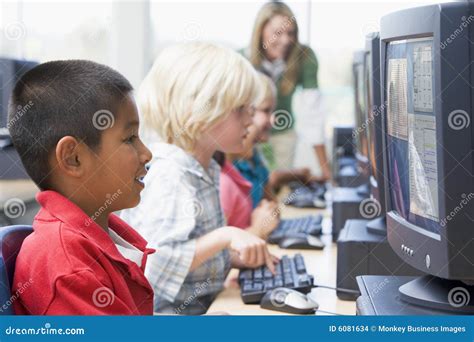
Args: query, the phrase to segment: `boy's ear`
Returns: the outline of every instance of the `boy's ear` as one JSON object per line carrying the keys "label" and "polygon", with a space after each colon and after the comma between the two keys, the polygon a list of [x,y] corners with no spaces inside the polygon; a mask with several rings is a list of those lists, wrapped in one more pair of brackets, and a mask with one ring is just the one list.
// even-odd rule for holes
{"label": "boy's ear", "polygon": [[71,136],[65,136],[59,140],[56,146],[55,154],[57,165],[62,171],[73,177],[81,177],[84,172],[84,160],[85,154],[84,145],[80,143],[77,139]]}

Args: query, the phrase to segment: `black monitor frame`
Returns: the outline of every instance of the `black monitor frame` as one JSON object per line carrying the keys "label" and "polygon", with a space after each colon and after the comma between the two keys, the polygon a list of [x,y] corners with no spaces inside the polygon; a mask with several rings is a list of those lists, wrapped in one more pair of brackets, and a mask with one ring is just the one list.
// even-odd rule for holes
{"label": "black monitor frame", "polygon": [[385,197],[384,184],[383,161],[383,141],[382,113],[385,106],[382,104],[381,95],[381,90],[380,75],[381,71],[380,64],[380,41],[378,31],[366,36],[366,46],[368,65],[367,71],[368,93],[368,101],[371,105],[368,109],[367,129],[369,148],[370,185],[371,193],[374,199],[378,201],[381,207],[381,214],[385,215]]}
{"label": "black monitor frame", "polygon": [[15,61],[11,59],[4,58],[0,58],[0,136],[8,135],[8,129],[7,131],[8,122],[8,103],[11,92],[16,82],[15,71]]}
{"label": "black monitor frame", "polygon": [[[355,154],[358,164],[359,170],[368,180],[369,174],[368,145],[366,130],[367,128],[367,112],[366,114],[367,106],[367,89],[365,81],[366,81],[365,76],[367,68],[367,58],[366,60],[367,52],[364,50],[354,52],[352,68],[353,74],[354,98],[355,127],[354,136],[356,145]],[[364,104],[362,105],[358,99],[363,98]],[[362,84],[362,89],[360,89],[360,84]],[[362,91],[362,94],[358,93]]]}
{"label": "black monitor frame", "polygon": [[37,65],[38,63],[33,61],[4,58],[0,58],[0,136],[8,135],[8,103],[14,87],[19,78],[25,73]]}
{"label": "black monitor frame", "polygon": [[[390,42],[406,39],[429,37],[433,38],[434,53],[433,66],[435,82],[434,87],[434,110],[438,135],[437,154],[438,158],[439,206],[439,219],[447,218],[459,204],[465,194],[474,193],[473,178],[473,147],[474,125],[472,121],[474,94],[474,68],[470,59],[474,54],[474,23],[466,28],[446,45],[453,32],[458,32],[462,18],[474,18],[474,4],[460,2],[426,6],[403,10],[384,16],[381,21],[380,32],[382,103],[386,103],[386,59],[387,47]],[[446,223],[440,234],[434,234],[405,220],[394,211],[389,194],[390,188],[388,177],[385,177],[388,240],[392,248],[405,262],[426,273],[445,279],[459,279],[471,284],[474,280],[474,209],[474,199],[463,210]],[[464,110],[471,115],[471,126],[461,130],[453,130],[448,124],[448,114],[460,109]],[[383,149],[387,152],[387,107],[383,112]],[[388,166],[387,153],[384,153],[384,173],[388,176]]]}

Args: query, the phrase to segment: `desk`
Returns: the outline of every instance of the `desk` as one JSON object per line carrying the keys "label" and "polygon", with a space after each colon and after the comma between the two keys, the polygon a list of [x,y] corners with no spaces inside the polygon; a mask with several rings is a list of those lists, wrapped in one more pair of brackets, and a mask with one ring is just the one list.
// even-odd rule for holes
{"label": "desk", "polygon": [[[315,280],[315,284],[327,285],[334,287],[336,286],[337,245],[332,243],[331,228],[331,219],[329,210],[305,209],[296,208],[289,206],[283,206],[281,214],[282,218],[289,218],[313,214],[323,214],[323,234],[322,239],[326,245],[323,251],[313,250],[287,250],[279,248],[277,245],[270,245],[270,251],[277,256],[287,255],[302,254],[305,259],[306,267],[309,273],[313,275]],[[280,315],[285,314],[280,312],[261,309],[259,305],[247,305],[242,302],[240,295],[240,290],[237,282],[238,270],[233,269],[228,276],[225,289],[219,294],[207,312],[224,311],[232,315]],[[347,301],[342,301],[337,298],[335,290],[320,288],[314,288],[309,296],[319,303],[319,308],[324,311],[347,315],[355,315],[356,311],[356,306],[355,302]],[[318,312],[317,315],[324,315],[324,312]],[[287,194],[287,191],[281,195]]]}

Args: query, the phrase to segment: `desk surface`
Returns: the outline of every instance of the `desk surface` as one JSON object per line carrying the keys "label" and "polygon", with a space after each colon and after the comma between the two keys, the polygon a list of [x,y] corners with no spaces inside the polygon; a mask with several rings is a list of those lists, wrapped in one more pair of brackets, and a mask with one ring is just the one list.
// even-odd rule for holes
{"label": "desk surface", "polygon": [[[331,220],[329,210],[305,209],[301,209],[288,206],[283,206],[281,214],[282,218],[289,218],[318,213],[322,214],[324,218],[323,223],[323,234],[322,239],[326,245],[323,251],[311,250],[288,250],[282,249],[275,245],[270,245],[271,252],[277,256],[288,255],[299,253],[304,256],[307,269],[309,273],[313,275],[315,284],[318,284],[335,287],[336,283],[337,245],[332,242],[332,237],[330,233]],[[225,311],[232,315],[280,315],[285,313],[261,309],[259,305],[247,305],[243,303],[240,297],[240,290],[237,281],[238,270],[232,269],[226,282],[226,287],[217,297],[209,309],[208,312]],[[342,301],[337,298],[335,290],[320,288],[314,288],[310,295],[312,299],[319,303],[319,308],[321,311],[316,314],[321,315],[328,314],[323,311],[347,315],[355,315],[356,311],[356,306],[355,302],[349,301]]]}

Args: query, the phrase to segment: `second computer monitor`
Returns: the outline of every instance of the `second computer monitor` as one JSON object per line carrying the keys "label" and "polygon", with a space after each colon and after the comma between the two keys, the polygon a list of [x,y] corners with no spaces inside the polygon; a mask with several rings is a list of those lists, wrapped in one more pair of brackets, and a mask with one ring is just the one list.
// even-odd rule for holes
{"label": "second computer monitor", "polygon": [[370,33],[366,38],[366,58],[367,62],[366,81],[368,89],[367,94],[367,129],[366,129],[368,144],[368,156],[370,175],[369,179],[371,195],[377,205],[377,209],[380,215],[385,216],[385,196],[383,166],[383,134],[382,113],[385,106],[381,101],[380,66],[380,41],[378,32]]}
{"label": "second computer monitor", "polygon": [[355,153],[358,164],[359,170],[365,177],[369,177],[368,145],[366,129],[367,129],[367,94],[366,73],[367,67],[366,50],[354,52],[353,63],[353,77],[355,102],[354,100],[355,108],[354,107],[355,115],[355,125],[354,136],[356,144],[356,153]]}

